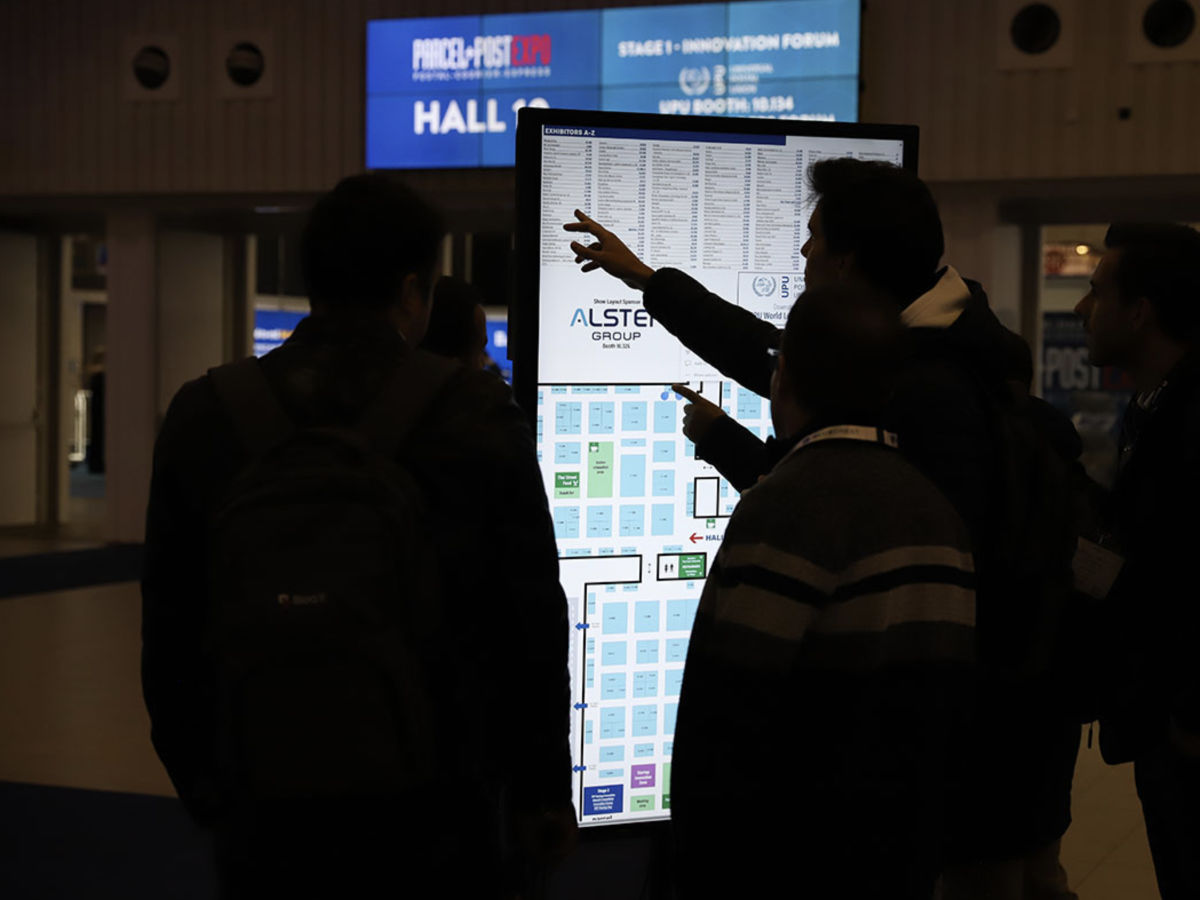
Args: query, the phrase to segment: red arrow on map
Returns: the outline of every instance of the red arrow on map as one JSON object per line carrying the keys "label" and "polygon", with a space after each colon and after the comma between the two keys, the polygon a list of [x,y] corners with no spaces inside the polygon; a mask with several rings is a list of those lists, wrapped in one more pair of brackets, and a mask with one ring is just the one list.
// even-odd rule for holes
{"label": "red arrow on map", "polygon": [[695,543],[703,539],[703,537],[696,534],[697,533],[692,533],[689,538],[692,543]]}

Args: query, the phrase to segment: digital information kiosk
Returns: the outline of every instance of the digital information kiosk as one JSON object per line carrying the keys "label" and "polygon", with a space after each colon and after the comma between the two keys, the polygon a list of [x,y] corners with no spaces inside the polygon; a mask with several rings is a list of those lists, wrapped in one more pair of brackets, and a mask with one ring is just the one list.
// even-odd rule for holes
{"label": "digital information kiosk", "polygon": [[[576,807],[583,825],[669,818],[673,734],[689,636],[706,575],[739,495],[712,467],[696,459],[693,445],[680,431],[684,401],[669,386],[684,381],[764,439],[772,431],[768,400],[728,380],[687,350],[643,309],[640,293],[601,271],[581,273],[562,227],[577,207],[611,230],[652,267],[682,268],[721,296],[782,327],[802,284],[810,207],[806,170],[821,158],[848,156],[916,167],[916,128],[678,117],[551,110],[522,110],[518,132],[518,258],[522,273],[514,333],[517,398],[527,410],[536,409],[537,446],[553,519],[571,622],[572,726]],[[746,765],[773,764],[746,747]]]}

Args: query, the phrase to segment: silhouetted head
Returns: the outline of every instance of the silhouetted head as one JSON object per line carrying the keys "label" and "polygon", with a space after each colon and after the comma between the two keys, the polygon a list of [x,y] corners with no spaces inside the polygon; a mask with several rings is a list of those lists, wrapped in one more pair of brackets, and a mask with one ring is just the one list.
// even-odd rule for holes
{"label": "silhouetted head", "polygon": [[944,237],[938,209],[927,186],[913,172],[887,163],[844,158],[817,161],[808,172],[811,189],[818,200],[809,220],[810,238],[801,251],[806,258],[805,287],[822,287],[848,277],[858,277],[906,306],[933,286],[944,249]]}
{"label": "silhouetted head", "polygon": [[1094,365],[1136,366],[1145,363],[1144,357],[1165,341],[1190,349],[1200,334],[1200,234],[1188,226],[1168,223],[1134,224],[1112,224],[1106,236],[1106,251],[1092,276],[1089,290],[1074,309],[1084,320],[1090,362]]}
{"label": "silhouetted head", "polygon": [[482,303],[482,295],[473,285],[459,278],[443,275],[435,284],[433,295],[433,307],[428,329],[421,346],[431,352],[460,360],[470,368],[483,368],[486,362],[485,349],[487,341],[486,318]]}
{"label": "silhouetted head", "polygon": [[896,370],[903,356],[906,333],[899,319],[899,310],[891,297],[858,280],[806,290],[794,304],[786,323],[778,365],[772,381],[772,410],[778,434],[786,436],[807,424],[878,424],[892,393]]}
{"label": "silhouetted head", "polygon": [[441,242],[445,229],[441,216],[412,190],[386,174],[370,173],[347,177],[314,204],[302,237],[302,268],[314,315],[377,314],[389,317],[413,344],[419,342],[425,331]]}

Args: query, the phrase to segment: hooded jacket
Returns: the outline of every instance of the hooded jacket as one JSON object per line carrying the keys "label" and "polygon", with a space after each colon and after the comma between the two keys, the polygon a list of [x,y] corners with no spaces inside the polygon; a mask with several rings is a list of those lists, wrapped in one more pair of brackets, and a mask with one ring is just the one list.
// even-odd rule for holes
{"label": "hooded jacket", "polygon": [[[909,330],[910,352],[899,378],[886,426],[898,434],[905,453],[946,495],[966,522],[974,542],[983,534],[989,502],[988,472],[992,471],[993,453],[987,417],[980,398],[980,389],[1000,396],[1006,389],[1004,327],[991,310],[981,285],[965,280],[951,267],[944,267],[932,289],[911,303],[900,315]],[[769,396],[771,367],[767,349],[779,347],[783,331],[706,290],[699,282],[677,269],[659,269],[645,286],[644,307],[681,342],[727,376],[763,396]],[[697,456],[713,465],[740,491],[752,486],[781,455],[775,440],[761,441],[730,417],[722,416],[697,447]]]}
{"label": "hooded jacket", "polygon": [[[983,546],[998,515],[1003,481],[998,477],[1000,460],[990,405],[1008,403],[1006,330],[990,309],[984,289],[947,266],[939,272],[933,287],[901,311],[910,344],[883,425],[898,435],[901,451],[945,495],[965,523],[974,549]],[[1017,857],[1060,837],[1069,823],[1069,792],[1079,725],[1055,709],[1044,710],[1026,693],[985,681],[979,685],[976,723],[958,733],[956,789],[951,791],[946,854],[949,862]],[[770,392],[771,364],[767,349],[780,346],[782,330],[713,294],[681,270],[661,269],[646,283],[644,302],[647,310],[671,333],[726,376],[765,396]],[[729,416],[721,416],[696,449],[696,456],[712,464],[738,489],[750,488],[787,451],[787,442],[759,440]],[[981,570],[980,593],[982,612],[985,577]]]}

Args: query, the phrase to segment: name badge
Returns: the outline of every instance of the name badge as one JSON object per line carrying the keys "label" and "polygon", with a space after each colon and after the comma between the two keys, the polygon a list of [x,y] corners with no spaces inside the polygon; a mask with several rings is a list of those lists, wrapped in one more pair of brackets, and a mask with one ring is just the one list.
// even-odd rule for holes
{"label": "name badge", "polygon": [[1117,554],[1087,539],[1079,537],[1072,565],[1074,588],[1095,599],[1103,599],[1108,595],[1124,564],[1124,558]]}

